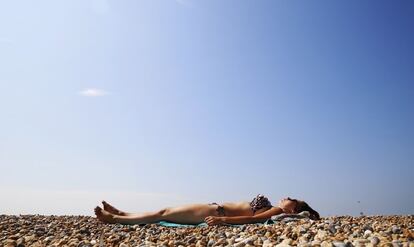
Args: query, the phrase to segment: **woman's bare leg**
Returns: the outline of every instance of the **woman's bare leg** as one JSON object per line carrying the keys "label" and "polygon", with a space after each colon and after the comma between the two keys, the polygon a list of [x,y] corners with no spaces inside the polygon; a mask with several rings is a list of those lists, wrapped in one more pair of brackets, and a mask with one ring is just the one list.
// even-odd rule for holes
{"label": "woman's bare leg", "polygon": [[116,208],[110,204],[105,201],[102,201],[103,207],[104,210],[110,213],[115,215],[126,216],[139,216],[143,214],[144,213],[133,213],[122,211]]}
{"label": "woman's bare leg", "polygon": [[[141,224],[154,223],[160,221],[160,216],[159,212],[150,212],[138,214],[128,215],[122,216],[124,215],[119,215],[113,214],[99,207],[96,207],[94,211],[97,218],[103,222],[108,223],[112,223],[133,224]],[[134,221],[133,222],[127,219],[134,219]]]}
{"label": "woman's bare leg", "polygon": [[155,212],[150,212],[138,214],[128,215],[118,215],[112,214],[98,207],[95,208],[95,213],[98,219],[104,222],[109,223],[136,224],[145,224],[154,223],[158,222],[162,220],[172,222],[186,224],[196,224],[200,223],[204,221],[205,217],[213,215],[217,216],[216,208],[218,207],[215,205],[201,204],[192,204],[176,207],[163,209]]}
{"label": "woman's bare leg", "polygon": [[135,215],[132,213],[130,213],[122,211],[116,208],[110,204],[105,201],[102,201],[103,207],[104,210],[112,214],[124,216],[131,215]]}

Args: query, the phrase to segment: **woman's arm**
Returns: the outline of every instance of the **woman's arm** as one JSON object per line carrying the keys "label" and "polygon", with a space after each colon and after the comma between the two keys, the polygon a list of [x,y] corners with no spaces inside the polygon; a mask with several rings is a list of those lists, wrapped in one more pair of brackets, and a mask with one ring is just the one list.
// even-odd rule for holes
{"label": "woman's arm", "polygon": [[266,211],[256,215],[252,216],[245,216],[219,217],[212,216],[206,217],[205,222],[206,220],[207,224],[212,225],[224,223],[231,224],[242,224],[259,223],[263,223],[267,220],[271,218],[271,216],[283,213],[282,209],[278,207],[272,207],[272,208]]}

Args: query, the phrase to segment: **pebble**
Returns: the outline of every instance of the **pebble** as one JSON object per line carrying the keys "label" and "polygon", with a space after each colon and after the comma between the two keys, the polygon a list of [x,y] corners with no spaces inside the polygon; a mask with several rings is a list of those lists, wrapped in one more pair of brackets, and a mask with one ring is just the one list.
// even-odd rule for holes
{"label": "pebble", "polygon": [[317,221],[306,219],[295,219],[295,221],[277,221],[273,224],[265,225],[248,224],[241,226],[218,226],[171,228],[153,224],[132,226],[117,224],[104,224],[91,217],[81,216],[4,215],[0,215],[0,246],[16,247],[33,246],[69,246],[79,247],[118,246],[122,247],[133,246],[161,246],[165,247],[178,246],[203,247],[226,246],[247,247],[254,246],[277,247],[298,246],[342,247],[365,246],[414,247],[414,216],[365,216],[357,217],[345,216],[327,217]]}
{"label": "pebble", "polygon": [[401,228],[395,225],[393,225],[391,229],[392,233],[397,234],[401,233]]}
{"label": "pebble", "polygon": [[370,241],[373,246],[375,246],[379,244],[380,240],[378,237],[374,236],[375,237],[372,237]]}
{"label": "pebble", "polygon": [[233,245],[235,247],[243,247],[247,244],[244,242],[239,242]]}
{"label": "pebble", "polygon": [[214,245],[215,243],[214,239],[210,239],[207,244],[208,247],[210,247]]}
{"label": "pebble", "polygon": [[334,241],[333,244],[333,246],[338,247],[347,247],[347,246],[344,242]]}
{"label": "pebble", "polygon": [[330,224],[328,230],[329,228],[329,231],[333,234],[335,234],[337,230],[336,229],[334,224]]}
{"label": "pebble", "polygon": [[366,238],[370,237],[372,233],[372,231],[370,230],[365,230],[363,237]]}
{"label": "pebble", "polygon": [[321,247],[331,247],[334,245],[330,242],[328,241],[324,241],[321,243]]}

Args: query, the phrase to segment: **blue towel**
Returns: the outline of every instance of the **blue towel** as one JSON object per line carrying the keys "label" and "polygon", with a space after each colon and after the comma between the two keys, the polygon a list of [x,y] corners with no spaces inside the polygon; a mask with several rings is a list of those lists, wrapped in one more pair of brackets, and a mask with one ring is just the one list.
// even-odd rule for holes
{"label": "blue towel", "polygon": [[[159,225],[167,227],[207,227],[208,225],[208,224],[204,222],[199,224],[184,224],[174,223],[166,221],[162,221],[158,222]],[[257,223],[257,225],[265,225],[272,224],[275,222],[270,219],[263,223]],[[240,227],[244,226],[244,224],[240,225],[232,224],[225,224],[229,226]]]}
{"label": "blue towel", "polygon": [[196,227],[200,226],[205,227],[203,226],[208,226],[207,223],[204,222],[199,224],[182,224],[176,223],[165,221],[161,221],[157,223],[160,224],[158,225],[169,227]]}
{"label": "blue towel", "polygon": [[[309,218],[309,212],[305,211],[302,212],[298,214],[282,214],[273,216],[265,222],[263,223],[256,223],[256,225],[266,225],[273,224],[278,221],[283,222],[297,221],[297,220],[305,218]],[[204,227],[208,226],[208,224],[204,222],[199,224],[184,224],[174,223],[165,221],[161,221],[157,223],[162,226],[171,227]],[[232,224],[226,224],[224,225],[242,227],[246,224],[239,225],[234,224]]]}

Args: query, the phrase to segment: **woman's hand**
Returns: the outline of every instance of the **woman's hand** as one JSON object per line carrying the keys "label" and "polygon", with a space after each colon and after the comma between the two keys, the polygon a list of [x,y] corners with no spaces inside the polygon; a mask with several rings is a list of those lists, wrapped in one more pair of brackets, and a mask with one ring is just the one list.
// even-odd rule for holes
{"label": "woman's hand", "polygon": [[205,222],[209,225],[219,225],[224,223],[223,218],[221,217],[213,216],[209,216],[205,218]]}

